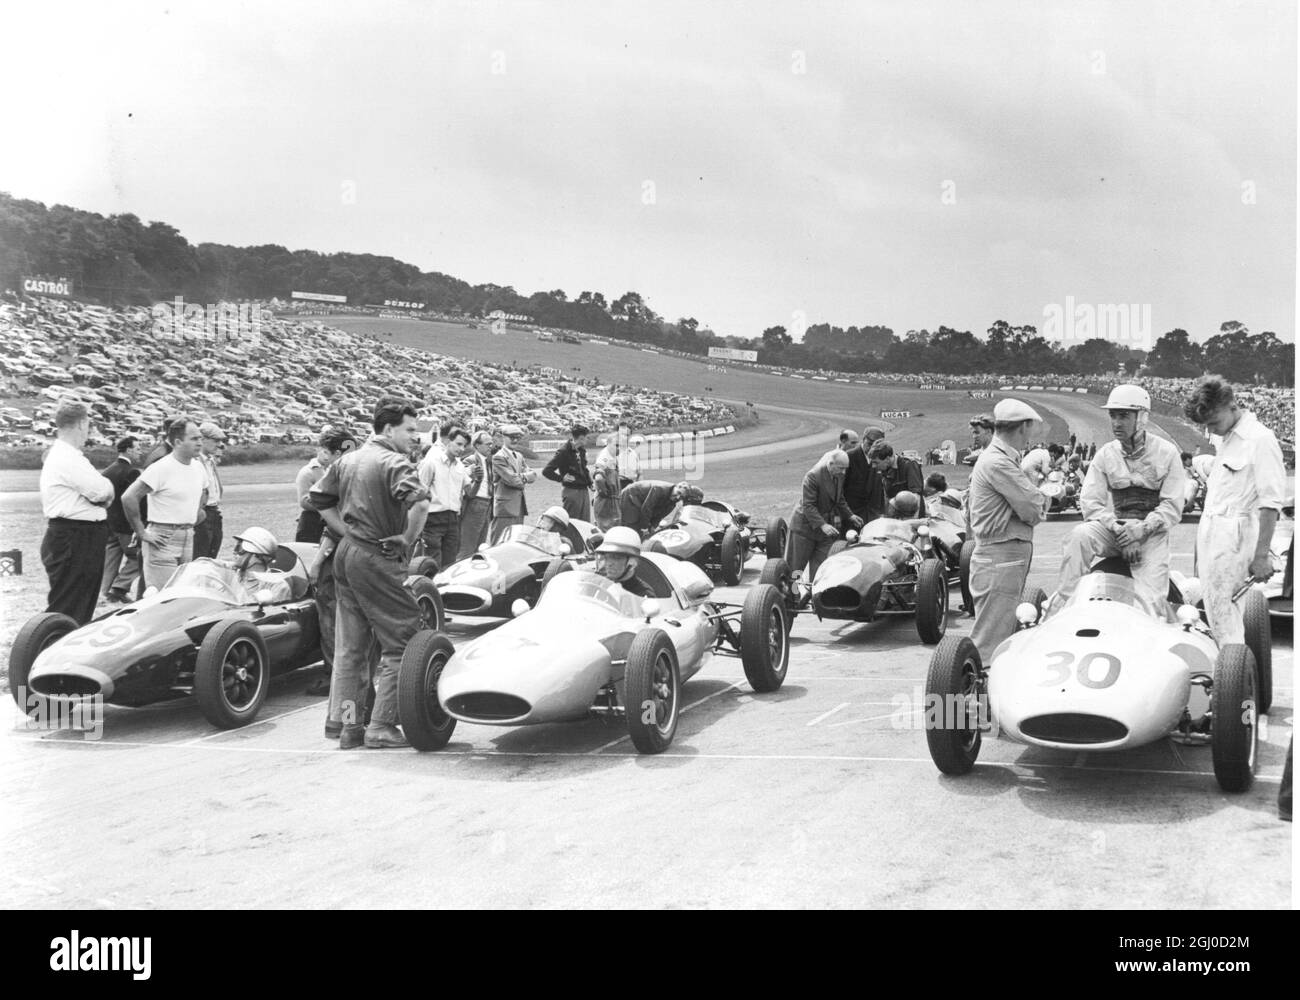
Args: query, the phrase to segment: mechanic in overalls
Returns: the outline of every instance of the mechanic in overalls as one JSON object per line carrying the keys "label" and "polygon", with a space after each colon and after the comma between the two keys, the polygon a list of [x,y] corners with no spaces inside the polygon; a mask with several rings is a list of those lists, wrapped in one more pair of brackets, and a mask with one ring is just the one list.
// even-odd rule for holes
{"label": "mechanic in overalls", "polygon": [[995,647],[1011,636],[1016,624],[1015,613],[1032,558],[1033,526],[1044,519],[1049,502],[1022,471],[1020,462],[1034,425],[1042,418],[1025,402],[1010,398],[999,401],[994,410],[995,436],[981,454],[973,469],[967,499],[970,527],[968,538],[974,541],[969,585],[976,614],[971,636],[983,663],[990,664]]}
{"label": "mechanic in overalls", "polygon": [[1219,644],[1245,643],[1242,605],[1231,597],[1246,581],[1265,582],[1274,574],[1270,550],[1275,525],[1285,500],[1285,474],[1282,453],[1275,435],[1252,414],[1237,407],[1231,385],[1214,376],[1203,381],[1186,401],[1185,416],[1217,437],[1215,457],[1207,478],[1207,491],[1197,537],[1197,572],[1210,627]]}
{"label": "mechanic in overalls", "polygon": [[1102,408],[1108,411],[1114,438],[1100,447],[1091,463],[1080,493],[1080,509],[1084,519],[1065,540],[1058,587],[1050,608],[1060,607],[1072,596],[1081,577],[1104,557],[1122,557],[1127,561],[1135,586],[1158,608],[1167,597],[1170,566],[1170,533],[1181,519],[1187,480],[1179,449],[1171,442],[1147,431],[1151,396],[1140,386],[1128,384],[1115,387]]}

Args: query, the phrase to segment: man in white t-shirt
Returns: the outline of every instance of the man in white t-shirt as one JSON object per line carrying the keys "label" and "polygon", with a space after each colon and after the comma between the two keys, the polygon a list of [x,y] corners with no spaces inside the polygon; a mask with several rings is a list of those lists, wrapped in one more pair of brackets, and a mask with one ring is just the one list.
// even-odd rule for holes
{"label": "man in white t-shirt", "polygon": [[[207,499],[207,472],[197,459],[202,449],[202,436],[197,422],[179,417],[168,430],[168,438],[172,451],[149,466],[123,495],[123,509],[141,544],[141,561],[145,587],[162,587],[177,567],[191,560],[194,525],[204,518],[203,508]],[[140,516],[140,501],[148,495],[150,521],[146,528]]]}

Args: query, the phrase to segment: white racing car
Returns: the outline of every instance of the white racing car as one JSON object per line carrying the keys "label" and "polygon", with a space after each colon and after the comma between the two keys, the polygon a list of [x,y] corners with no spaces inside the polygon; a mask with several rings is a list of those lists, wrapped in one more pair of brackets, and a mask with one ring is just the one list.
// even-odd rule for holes
{"label": "white racing car", "polygon": [[1219,646],[1195,605],[1183,602],[1180,583],[1191,601],[1199,582],[1176,579],[1168,601],[1151,602],[1136,589],[1123,560],[1108,559],[1084,576],[1071,600],[1039,621],[1045,598],[1041,590],[1027,591],[1017,613],[1019,630],[1000,645],[986,668],[969,637],[945,637],[932,656],[927,680],[926,733],[931,759],[944,774],[969,773],[977,759],[983,732],[998,732],[1023,743],[1060,750],[1098,752],[1135,748],[1178,733],[1189,742],[1210,742],[1215,775],[1224,791],[1245,791],[1253,781],[1257,749],[1256,716],[1269,710],[1272,695],[1270,623],[1263,592],[1253,587],[1243,592],[1247,644]]}
{"label": "white racing car", "polygon": [[399,674],[399,713],[406,736],[418,751],[438,750],[447,743],[458,720],[485,725],[515,726],[584,720],[593,714],[625,718],[630,739],[641,753],[660,753],[671,744],[678,722],[682,684],[719,652],[739,654],[749,684],[758,692],[776,691],[784,682],[789,658],[788,613],[775,588],[763,584],[750,589],[742,606],[708,601],[713,585],[700,567],[659,553],[643,553],[635,570],[636,581],[654,597],[637,598],[619,585],[582,567],[559,573],[546,584],[533,611],[520,599],[514,620],[456,649],[443,633],[428,630],[417,633],[406,649]]}

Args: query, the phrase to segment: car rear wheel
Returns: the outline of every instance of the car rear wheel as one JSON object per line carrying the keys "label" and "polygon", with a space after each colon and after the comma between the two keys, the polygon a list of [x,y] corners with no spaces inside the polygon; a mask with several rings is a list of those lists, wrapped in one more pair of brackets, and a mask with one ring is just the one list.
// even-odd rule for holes
{"label": "car rear wheel", "polygon": [[924,712],[927,744],[932,760],[942,773],[961,776],[971,770],[978,756],[981,744],[981,732],[979,728],[979,700],[983,693],[980,677],[981,663],[978,651],[970,638],[954,636],[941,639],[932,656],[927,676]]}
{"label": "car rear wheel", "polygon": [[742,576],[745,558],[745,551],[739,528],[733,525],[726,528],[720,544],[720,574],[724,584],[734,586],[739,584]]}
{"label": "car rear wheel", "polygon": [[921,562],[916,591],[916,628],[921,641],[928,645],[938,644],[946,632],[948,604],[948,582],[943,558],[927,558]]}
{"label": "car rear wheel", "polygon": [[1235,793],[1247,791],[1253,782],[1257,749],[1255,665],[1251,651],[1243,644],[1228,644],[1220,649],[1214,672],[1211,696],[1211,745],[1214,773],[1221,788],[1227,792]]}
{"label": "car rear wheel", "polygon": [[787,608],[793,610],[797,606],[798,598],[794,590],[794,582],[788,564],[784,558],[769,558],[765,562],[760,574],[759,585],[769,585],[776,588]]}
{"label": "car rear wheel", "polygon": [[958,554],[959,580],[964,612],[969,615],[974,615],[973,598],[970,591],[971,557],[973,553],[974,543],[973,539],[967,539],[960,545]]}
{"label": "car rear wheel", "polygon": [[14,640],[10,651],[8,676],[11,694],[20,710],[25,713],[34,711],[43,704],[41,699],[27,691],[29,674],[36,658],[44,649],[80,628],[74,619],[65,614],[48,612],[33,616],[21,627]]}
{"label": "car rear wheel", "polygon": [[772,559],[781,558],[784,554],[788,536],[788,525],[784,518],[777,517],[768,521],[765,530],[765,545],[766,555]]}
{"label": "car rear wheel", "polygon": [[648,628],[638,633],[630,646],[626,661],[625,690],[626,721],[632,742],[639,752],[647,754],[661,753],[671,745],[678,723],[680,695],[680,677],[676,652],[668,636],[659,628]]}
{"label": "car rear wheel", "polygon": [[1272,693],[1271,621],[1269,616],[1267,599],[1261,590],[1253,588],[1245,595],[1243,610],[1245,641],[1254,656],[1257,675],[1257,713],[1266,714],[1271,707]]}
{"label": "car rear wheel", "polygon": [[399,667],[398,682],[398,715],[405,737],[415,749],[421,751],[435,751],[446,746],[458,721],[443,709],[438,698],[437,687],[442,671],[455,651],[452,641],[441,632],[421,630],[408,642]]}
{"label": "car rear wheel", "polygon": [[195,668],[194,691],[201,712],[212,725],[224,729],[246,726],[255,719],[268,692],[270,681],[270,659],[264,640],[255,625],[241,619],[231,619],[217,623],[211,628],[199,647]]}
{"label": "car rear wheel", "polygon": [[411,582],[410,589],[420,613],[420,629],[432,631],[444,631],[446,624],[445,608],[440,593],[432,580],[422,577]]}
{"label": "car rear wheel", "polygon": [[776,586],[760,584],[749,591],[742,608],[740,633],[742,665],[748,681],[756,692],[765,693],[778,690],[783,684],[788,669],[789,649],[789,613]]}
{"label": "car rear wheel", "polygon": [[1034,606],[1036,613],[1035,624],[1041,620],[1042,615],[1047,598],[1045,591],[1041,587],[1031,586],[1026,584],[1022,590],[1020,603],[1028,603]]}

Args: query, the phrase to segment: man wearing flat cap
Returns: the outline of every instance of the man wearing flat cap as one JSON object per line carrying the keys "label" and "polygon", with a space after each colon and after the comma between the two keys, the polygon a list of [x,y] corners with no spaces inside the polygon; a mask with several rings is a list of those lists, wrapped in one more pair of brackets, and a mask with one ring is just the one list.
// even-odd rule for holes
{"label": "man wearing flat cap", "polygon": [[492,469],[495,479],[495,489],[493,502],[492,538],[494,545],[511,525],[523,523],[527,510],[525,495],[525,487],[536,480],[538,474],[528,466],[525,457],[515,449],[524,436],[524,430],[517,424],[504,424],[501,429],[505,444],[492,456]]}
{"label": "man wearing flat cap", "polygon": [[1020,462],[1035,424],[1042,419],[1035,410],[1021,400],[1003,399],[994,407],[994,435],[974,465],[968,495],[968,512],[973,543],[969,587],[974,604],[975,620],[971,637],[984,664],[988,665],[997,646],[1012,634],[1016,620],[1015,613],[1029,569],[1032,554],[1033,526],[1045,518],[1049,502],[1021,470]]}
{"label": "man wearing flat cap", "polygon": [[202,449],[197,460],[202,467],[206,478],[207,498],[203,509],[204,517],[195,527],[193,538],[193,558],[216,558],[223,540],[222,487],[217,465],[223,455],[226,444],[226,434],[216,423],[208,421],[201,424],[200,429]]}

